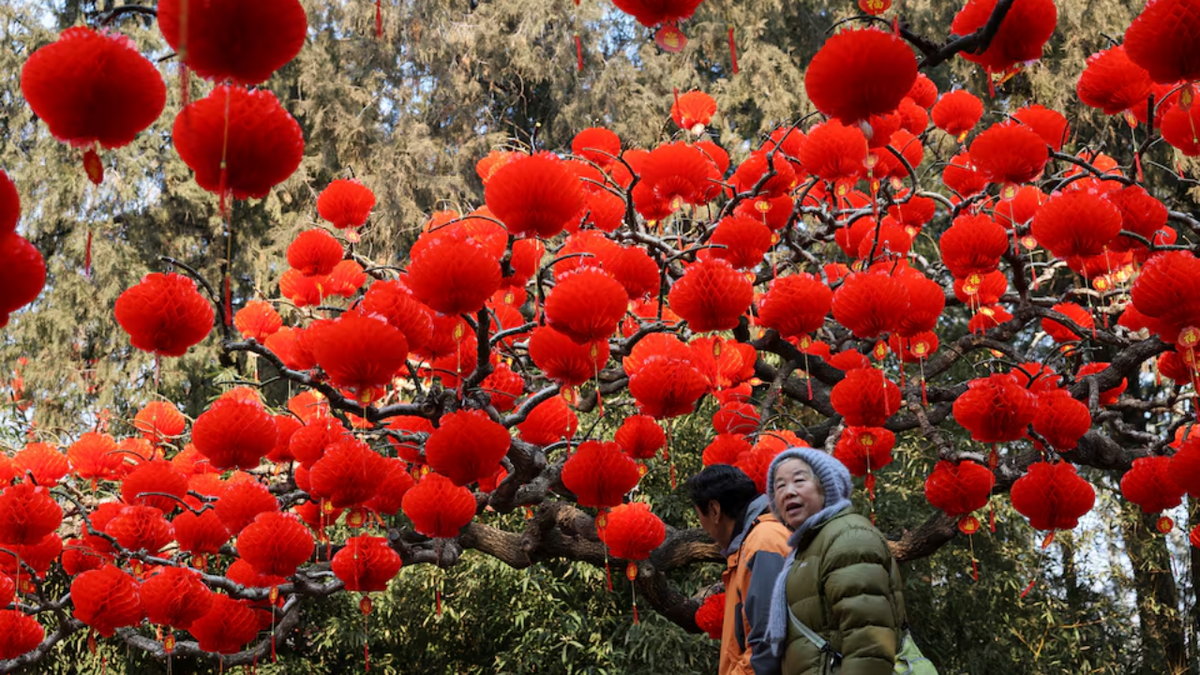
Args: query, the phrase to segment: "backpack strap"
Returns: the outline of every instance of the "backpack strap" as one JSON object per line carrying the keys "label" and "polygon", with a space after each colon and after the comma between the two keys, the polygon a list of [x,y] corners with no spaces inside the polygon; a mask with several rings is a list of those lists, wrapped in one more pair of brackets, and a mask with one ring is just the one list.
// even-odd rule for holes
{"label": "backpack strap", "polygon": [[798,619],[789,605],[787,609],[790,624],[807,639],[817,647],[819,651],[826,655],[830,658],[831,662],[835,664],[841,661],[842,655],[834,650],[828,641]]}

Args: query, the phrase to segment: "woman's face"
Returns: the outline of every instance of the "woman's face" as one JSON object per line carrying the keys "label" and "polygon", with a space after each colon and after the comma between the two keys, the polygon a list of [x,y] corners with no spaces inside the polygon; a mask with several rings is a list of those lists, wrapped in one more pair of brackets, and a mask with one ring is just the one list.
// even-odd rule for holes
{"label": "woman's face", "polygon": [[807,463],[797,458],[788,458],[777,467],[774,486],[774,499],[776,511],[788,527],[794,530],[811,517],[823,509],[825,500],[823,489]]}

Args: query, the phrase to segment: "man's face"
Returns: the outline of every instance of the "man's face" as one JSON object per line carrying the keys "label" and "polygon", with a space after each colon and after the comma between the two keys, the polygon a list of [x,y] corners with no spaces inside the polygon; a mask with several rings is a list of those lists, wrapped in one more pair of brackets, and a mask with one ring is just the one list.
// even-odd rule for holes
{"label": "man's face", "polygon": [[823,490],[808,464],[798,458],[789,458],[780,464],[776,471],[774,487],[774,496],[776,511],[787,526],[794,530],[824,508],[825,499]]}
{"label": "man's face", "polygon": [[723,548],[727,547],[730,542],[730,528],[726,522],[727,518],[723,518],[719,503],[714,500],[709,502],[707,511],[698,506],[694,506],[701,525],[708,535]]}

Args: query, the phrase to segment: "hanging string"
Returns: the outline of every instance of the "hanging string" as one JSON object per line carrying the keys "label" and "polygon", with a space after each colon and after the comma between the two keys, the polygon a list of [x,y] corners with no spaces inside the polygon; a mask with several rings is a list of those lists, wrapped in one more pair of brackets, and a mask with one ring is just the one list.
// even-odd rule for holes
{"label": "hanging string", "polygon": [[181,108],[188,106],[190,102],[189,79],[189,68],[187,64],[188,54],[188,0],[180,0],[179,32],[180,30],[178,58],[180,66]]}
{"label": "hanging string", "polygon": [[734,35],[734,27],[731,22],[728,26],[728,40],[731,57],[732,73],[735,75],[739,74],[739,70],[735,40]]}
{"label": "hanging string", "polygon": [[626,575],[631,583],[632,609],[633,613],[633,621],[634,625],[639,625],[639,616],[637,607],[636,590],[637,566],[636,562],[630,561],[627,566]]}
{"label": "hanging string", "polygon": [[224,264],[223,291],[224,313],[224,319],[226,327],[232,326],[231,293],[232,237],[233,237],[230,210],[227,203],[229,197],[227,184],[228,176],[227,163],[230,120],[231,92],[232,85],[227,82],[225,103],[222,154],[220,165],[219,195],[220,209],[224,221],[226,238],[226,254]]}

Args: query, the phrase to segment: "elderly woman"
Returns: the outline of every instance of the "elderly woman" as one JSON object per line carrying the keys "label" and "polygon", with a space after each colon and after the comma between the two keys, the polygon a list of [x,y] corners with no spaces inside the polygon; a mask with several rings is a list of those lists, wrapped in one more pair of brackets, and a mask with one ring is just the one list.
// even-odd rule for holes
{"label": "elderly woman", "polygon": [[840,462],[824,452],[811,448],[791,448],[778,455],[769,467],[767,487],[772,511],[794,532],[789,541],[793,548],[776,583],[766,638],[772,649],[755,652],[754,669],[758,675],[813,675],[891,675],[902,639],[905,616],[899,571],[882,534],[865,518],[853,512],[849,498],[852,488],[850,474]]}

